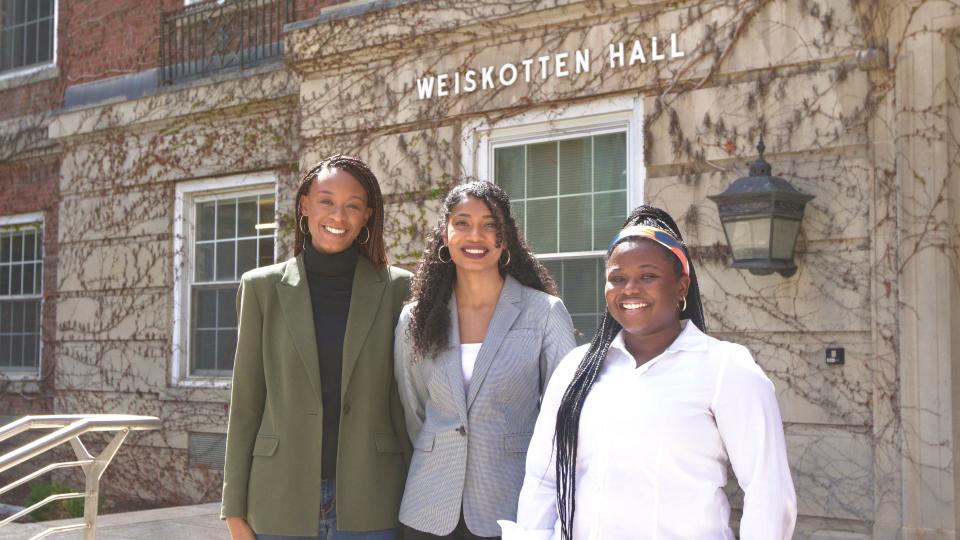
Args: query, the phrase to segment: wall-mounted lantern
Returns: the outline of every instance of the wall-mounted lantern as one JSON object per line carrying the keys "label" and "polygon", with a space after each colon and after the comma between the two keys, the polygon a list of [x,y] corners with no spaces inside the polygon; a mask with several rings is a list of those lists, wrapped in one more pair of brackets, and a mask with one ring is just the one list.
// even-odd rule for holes
{"label": "wall-mounted lantern", "polygon": [[794,251],[806,203],[814,197],[798,191],[787,180],[771,175],[771,166],[763,157],[765,146],[761,135],[758,146],[759,158],[751,164],[749,176],[738,178],[722,194],[707,196],[717,204],[721,222],[734,259],[733,268],[748,269],[752,274],[763,275],[777,272],[786,277],[793,275],[797,269],[794,259]]}

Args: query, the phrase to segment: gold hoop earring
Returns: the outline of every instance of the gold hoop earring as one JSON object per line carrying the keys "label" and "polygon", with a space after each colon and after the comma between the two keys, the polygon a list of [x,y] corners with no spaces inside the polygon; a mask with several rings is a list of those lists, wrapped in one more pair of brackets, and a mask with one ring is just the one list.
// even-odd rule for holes
{"label": "gold hoop earring", "polygon": [[509,248],[503,250],[505,251],[507,255],[507,259],[506,262],[502,262],[503,266],[505,266],[505,267],[509,265],[511,261],[511,254]]}
{"label": "gold hoop earring", "polygon": [[687,300],[684,296],[679,304],[680,306],[680,311],[681,313],[687,310]]}
{"label": "gold hoop earring", "polygon": [[[445,264],[450,263],[452,260],[449,253],[449,248],[445,245],[441,245],[437,250],[437,257],[439,261]],[[446,248],[448,252],[448,259],[446,260],[445,261],[442,257],[442,251],[445,247]]]}
{"label": "gold hoop earring", "polygon": [[364,226],[361,230],[365,230],[367,234],[366,238],[362,241],[357,242],[360,244],[366,244],[369,242],[370,238],[370,231],[368,227]]}
{"label": "gold hoop earring", "polygon": [[308,216],[301,215],[299,222],[299,227],[300,231],[304,236],[308,236],[310,235],[308,227],[309,226],[305,227],[304,224],[304,219]]}

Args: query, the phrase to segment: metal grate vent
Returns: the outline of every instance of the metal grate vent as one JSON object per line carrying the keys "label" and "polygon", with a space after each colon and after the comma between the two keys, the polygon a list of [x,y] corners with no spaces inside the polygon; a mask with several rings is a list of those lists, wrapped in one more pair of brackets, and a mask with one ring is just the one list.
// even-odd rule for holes
{"label": "metal grate vent", "polygon": [[224,470],[226,435],[221,433],[188,433],[189,466],[194,467],[203,466],[215,470]]}

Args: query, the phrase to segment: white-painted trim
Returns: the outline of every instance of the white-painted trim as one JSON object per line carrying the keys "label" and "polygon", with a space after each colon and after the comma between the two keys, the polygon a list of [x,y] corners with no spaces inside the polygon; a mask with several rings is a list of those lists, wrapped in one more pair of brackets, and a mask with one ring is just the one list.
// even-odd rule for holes
{"label": "white-painted trim", "polygon": [[52,30],[53,34],[53,56],[51,61],[43,64],[38,64],[12,70],[0,74],[0,81],[20,77],[24,77],[43,70],[48,69],[57,65],[58,55],[58,38],[59,0],[54,0],[53,13],[53,26]]}
{"label": "white-painted trim", "polygon": [[[185,252],[191,246],[194,233],[194,215],[195,205],[198,200],[212,200],[246,194],[250,195],[272,193],[278,201],[277,176],[270,171],[177,183],[174,203],[173,244],[174,284],[173,291],[171,381],[172,386],[191,387],[210,387],[219,388],[228,387],[230,383],[229,377],[190,376],[189,371],[189,335],[190,289],[188,276],[192,275],[193,266],[192,255],[188,257]],[[278,242],[274,242],[275,257]]]}
{"label": "white-painted trim", "polygon": [[[40,291],[39,295],[40,303],[40,342],[38,348],[38,364],[36,370],[8,370],[0,367],[0,380],[21,381],[32,381],[39,380],[42,372],[44,347],[43,346],[45,329],[43,325],[44,295],[44,287],[43,276],[47,269],[45,258],[45,242],[41,242],[40,246],[41,252],[42,270],[40,278]],[[47,238],[45,227],[45,216],[41,211],[21,214],[4,216],[0,216],[0,228],[14,227],[20,225],[36,225],[40,231],[44,240]],[[18,295],[2,297],[6,299],[25,299],[36,298],[38,295]]]}

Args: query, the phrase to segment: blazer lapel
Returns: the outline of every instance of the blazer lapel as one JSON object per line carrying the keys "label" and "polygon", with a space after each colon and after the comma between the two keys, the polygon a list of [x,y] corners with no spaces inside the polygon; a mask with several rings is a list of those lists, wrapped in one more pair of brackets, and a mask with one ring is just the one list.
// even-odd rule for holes
{"label": "blazer lapel", "polygon": [[507,274],[505,282],[478,355],[468,392],[466,405],[468,412],[472,405],[495,358],[496,353],[519,314],[521,310],[518,305],[521,300],[521,284]]}
{"label": "blazer lapel", "polygon": [[458,319],[456,297],[455,293],[451,293],[449,304],[451,318],[449,344],[448,348],[442,352],[440,360],[441,364],[446,370],[452,397],[463,422],[467,422],[466,391],[465,393],[460,348],[459,323]]}
{"label": "blazer lapel", "polygon": [[387,281],[385,275],[386,269],[377,270],[366,257],[361,255],[358,259],[353,281],[346,333],[344,339],[341,390],[341,399],[345,394],[347,390],[361,350],[379,309],[381,300]]}
{"label": "blazer lapel", "polygon": [[320,388],[319,361],[313,319],[311,298],[301,254],[287,262],[282,278],[276,287],[283,314],[287,325],[309,381],[318,399],[321,397]]}

